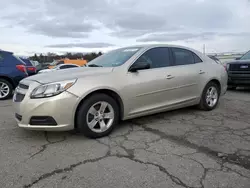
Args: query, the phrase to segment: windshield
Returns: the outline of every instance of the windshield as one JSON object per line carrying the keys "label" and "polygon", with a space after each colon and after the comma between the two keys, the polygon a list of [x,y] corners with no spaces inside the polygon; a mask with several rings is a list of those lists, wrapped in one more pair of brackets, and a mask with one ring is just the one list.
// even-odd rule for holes
{"label": "windshield", "polygon": [[130,47],[132,48],[123,48],[111,51],[96,58],[88,63],[87,66],[92,67],[114,67],[119,66],[123,64],[132,57],[135,53],[139,51],[140,48],[134,48]]}
{"label": "windshield", "polygon": [[240,60],[250,60],[250,51],[249,51],[241,57]]}

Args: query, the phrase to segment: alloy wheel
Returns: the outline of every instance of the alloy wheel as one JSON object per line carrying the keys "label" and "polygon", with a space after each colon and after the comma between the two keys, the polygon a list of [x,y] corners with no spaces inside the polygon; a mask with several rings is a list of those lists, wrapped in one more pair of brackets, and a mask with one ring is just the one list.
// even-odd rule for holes
{"label": "alloy wheel", "polygon": [[0,98],[4,98],[9,95],[10,90],[9,86],[5,83],[4,82],[0,82]]}
{"label": "alloy wheel", "polygon": [[209,107],[211,107],[215,106],[218,100],[218,92],[216,88],[217,87],[212,86],[208,88],[206,95],[206,102]]}
{"label": "alloy wheel", "polygon": [[115,113],[113,108],[109,103],[104,101],[100,101],[91,106],[88,111],[87,114],[86,119],[87,117],[87,124],[88,126],[93,132],[100,133],[104,132],[110,128],[114,120]]}

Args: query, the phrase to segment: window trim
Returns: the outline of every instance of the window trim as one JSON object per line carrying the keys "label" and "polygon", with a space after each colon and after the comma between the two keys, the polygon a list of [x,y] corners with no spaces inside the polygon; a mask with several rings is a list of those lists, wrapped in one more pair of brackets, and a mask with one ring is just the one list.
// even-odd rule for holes
{"label": "window trim", "polygon": [[134,65],[139,58],[144,54],[150,50],[158,48],[167,48],[169,55],[169,57],[170,65],[165,67],[152,68],[143,70],[139,70],[139,72],[143,71],[147,71],[160,69],[169,67],[173,66],[172,58],[170,48],[172,47],[164,46],[156,46],[158,47],[153,47],[145,49],[144,51],[140,53],[140,55],[134,59],[133,63],[131,63],[128,67],[127,72],[130,73],[130,71],[129,71],[132,65]]}
{"label": "window trim", "polygon": [[[203,61],[197,54],[190,50],[185,48],[177,47],[170,47],[171,52],[172,56],[172,61],[173,59],[172,63],[173,61],[172,65],[173,64],[172,66],[185,66],[192,65],[199,63],[202,63]],[[194,63],[190,64],[178,65],[176,63],[176,61],[173,49],[178,49],[185,50],[191,53],[194,61]],[[195,60],[194,54],[195,55],[202,61],[200,62],[198,62],[196,63]]]}

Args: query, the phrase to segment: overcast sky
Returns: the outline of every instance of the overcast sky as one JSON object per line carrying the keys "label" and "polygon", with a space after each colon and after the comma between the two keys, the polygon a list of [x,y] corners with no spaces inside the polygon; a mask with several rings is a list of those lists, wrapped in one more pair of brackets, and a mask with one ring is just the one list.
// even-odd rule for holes
{"label": "overcast sky", "polygon": [[0,19],[0,49],[9,50],[21,55],[27,55],[37,52],[64,52],[68,51],[75,52],[105,51],[119,47],[145,43],[165,43],[185,45],[201,51],[204,43],[208,52],[246,51],[250,49],[250,0],[8,0],[1,4]]}

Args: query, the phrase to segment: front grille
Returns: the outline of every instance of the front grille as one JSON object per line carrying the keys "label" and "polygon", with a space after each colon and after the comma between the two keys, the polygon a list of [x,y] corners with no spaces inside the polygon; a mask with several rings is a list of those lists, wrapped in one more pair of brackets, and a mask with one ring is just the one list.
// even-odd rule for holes
{"label": "front grille", "polygon": [[19,83],[19,87],[23,89],[28,89],[30,87],[27,85]]}
{"label": "front grille", "polygon": [[15,114],[15,118],[19,120],[20,122],[22,120],[22,116],[16,113]]}
{"label": "front grille", "polygon": [[230,64],[229,67],[229,71],[241,71],[239,72],[244,71],[250,71],[250,64],[238,63],[236,64]]}
{"label": "front grille", "polygon": [[25,95],[20,93],[16,93],[14,96],[14,102],[20,102],[24,99]]}

